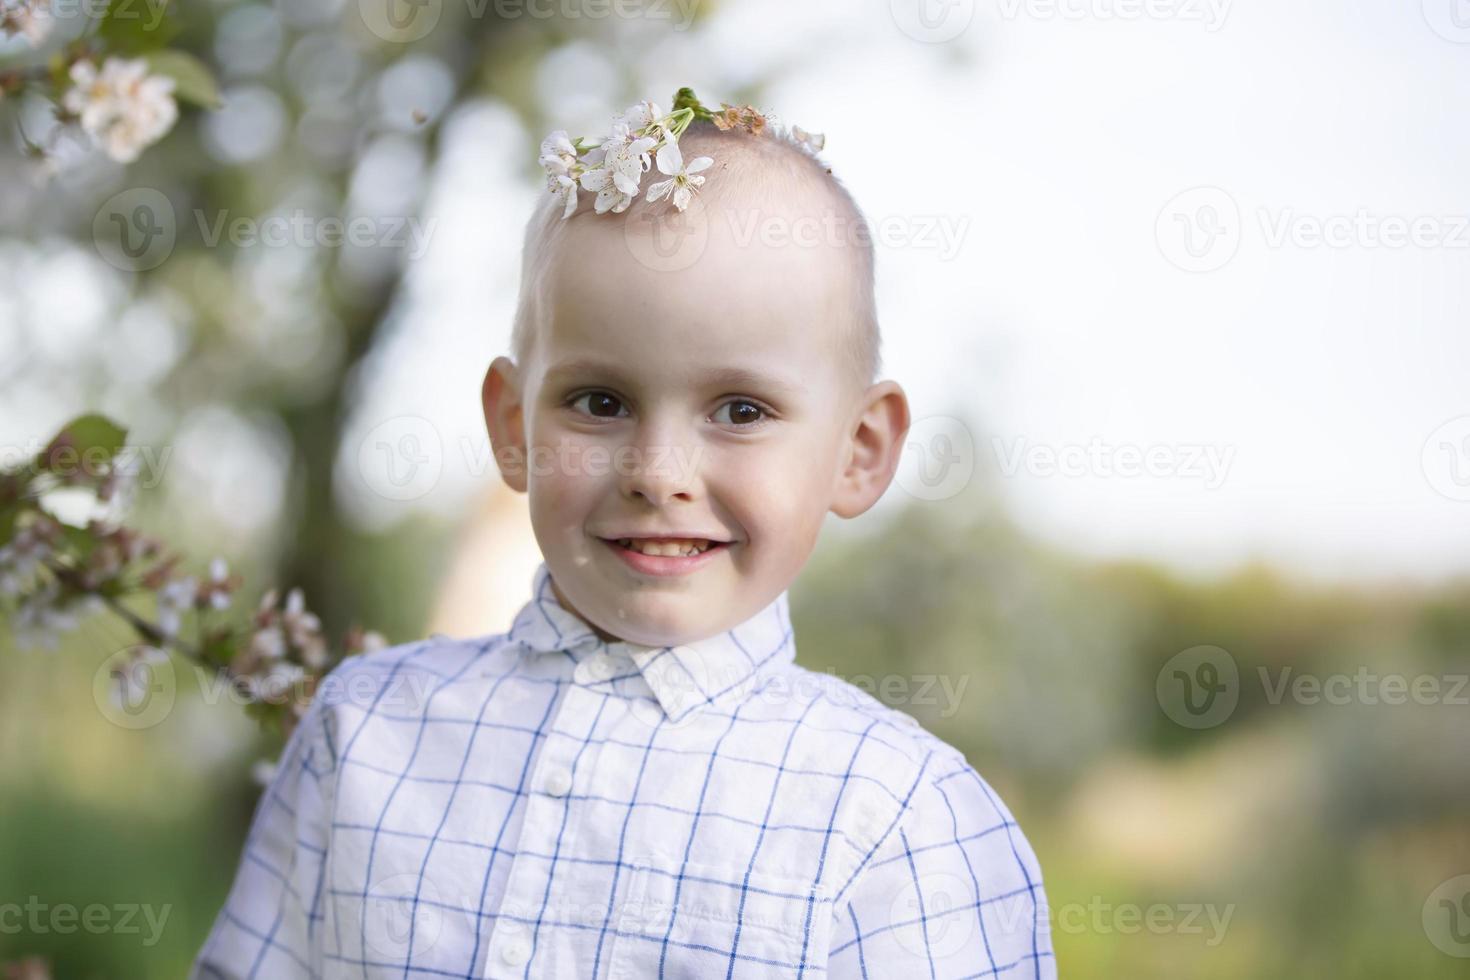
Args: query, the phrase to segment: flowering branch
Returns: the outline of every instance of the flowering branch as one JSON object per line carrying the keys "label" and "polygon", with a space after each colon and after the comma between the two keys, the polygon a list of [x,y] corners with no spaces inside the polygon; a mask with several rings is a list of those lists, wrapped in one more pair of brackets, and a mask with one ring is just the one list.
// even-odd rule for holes
{"label": "flowering branch", "polygon": [[[159,0],[158,17],[146,22],[127,0],[111,0],[102,15],[90,21],[85,31],[40,64],[0,71],[0,97],[12,97],[29,90],[53,103],[58,125],[50,130],[43,145],[26,134],[17,114],[16,126],[29,155],[41,161],[43,175],[56,173],[56,147],[69,127],[77,127],[113,160],[127,164],[169,132],[179,117],[177,98],[212,109],[219,106],[218,88],[208,67],[188,53],[164,46],[171,33],[171,21],[164,17],[169,0]],[[41,48],[51,34],[54,24],[48,0],[0,0],[0,36],[22,36],[34,48]]]}
{"label": "flowering branch", "polygon": [[[132,706],[147,694],[153,666],[167,660],[168,650],[227,679],[247,701],[247,712],[289,733],[306,709],[319,682],[342,658],[385,646],[382,635],[353,626],[336,652],[328,646],[318,617],[306,609],[303,593],[294,588],[282,599],[277,589],[267,590],[245,629],[214,620],[232,607],[232,596],[242,585],[222,558],[214,558],[203,581],[175,571],[180,559],[157,540],[110,521],[90,518],[84,526],[68,525],[44,506],[47,495],[66,487],[89,490],[100,503],[118,502],[130,492],[133,473],[118,460],[126,432],[102,416],[91,415],[72,420],[36,457],[19,467],[0,471],[0,604],[14,603],[14,634],[21,647],[55,647],[59,633],[76,627],[82,615],[106,610],[123,621],[141,641],[113,671],[115,704]],[[153,599],[154,617],[145,617],[126,601],[142,594]],[[184,617],[194,617],[193,639],[184,638]]]}

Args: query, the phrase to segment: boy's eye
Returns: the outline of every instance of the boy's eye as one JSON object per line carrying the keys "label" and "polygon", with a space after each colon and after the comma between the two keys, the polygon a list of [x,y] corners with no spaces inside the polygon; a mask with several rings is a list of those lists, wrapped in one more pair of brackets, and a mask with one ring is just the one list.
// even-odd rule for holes
{"label": "boy's eye", "polygon": [[[627,408],[618,397],[603,391],[589,391],[571,398],[570,404],[575,408],[585,401],[588,407],[578,410],[590,416],[600,418],[618,418]],[[728,422],[738,427],[754,427],[766,421],[766,410],[756,402],[740,399],[732,399],[715,412],[716,422],[722,412],[727,412]]]}
{"label": "boy's eye", "polygon": [[754,402],[736,399],[726,403],[716,413],[717,417],[722,409],[729,408],[730,422],[738,426],[746,426],[760,423],[765,413],[763,408]]}
{"label": "boy's eye", "polygon": [[602,417],[606,418],[617,417],[619,408],[623,407],[621,401],[616,397],[606,392],[595,391],[582,394],[573,399],[572,404],[576,405],[586,399],[588,404],[587,414],[597,417]]}

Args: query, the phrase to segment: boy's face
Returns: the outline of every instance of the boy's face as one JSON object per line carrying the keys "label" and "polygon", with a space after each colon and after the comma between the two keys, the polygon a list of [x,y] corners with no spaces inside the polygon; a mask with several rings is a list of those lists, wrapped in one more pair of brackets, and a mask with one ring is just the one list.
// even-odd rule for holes
{"label": "boy's face", "polygon": [[[849,332],[848,264],[834,246],[773,246],[736,239],[737,226],[708,210],[708,242],[698,261],[676,274],[648,269],[629,246],[624,215],[581,215],[567,227],[548,276],[535,354],[524,370],[498,358],[486,380],[486,414],[506,482],[528,491],[534,532],[560,599],[607,637],[656,646],[692,642],[728,629],[756,613],[788,586],[808,558],[828,510],[850,517],[871,507],[891,480],[909,418],[902,391],[891,380],[864,389],[851,378],[839,347]],[[617,538],[667,536],[725,541],[700,557],[647,559],[627,552]],[[501,455],[524,433],[522,472],[508,472]]]}

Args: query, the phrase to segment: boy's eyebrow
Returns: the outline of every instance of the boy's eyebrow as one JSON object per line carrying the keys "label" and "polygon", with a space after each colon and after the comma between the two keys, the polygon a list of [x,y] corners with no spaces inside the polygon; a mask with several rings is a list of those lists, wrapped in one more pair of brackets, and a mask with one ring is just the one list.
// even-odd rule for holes
{"label": "boy's eyebrow", "polygon": [[[775,390],[788,395],[796,395],[805,390],[805,386],[781,376],[732,366],[714,368],[704,373],[703,379],[706,384],[736,387]],[[553,381],[564,375],[573,375],[589,373],[606,375],[620,382],[628,381],[622,370],[617,366],[587,359],[570,359],[553,365],[546,373],[545,381]]]}

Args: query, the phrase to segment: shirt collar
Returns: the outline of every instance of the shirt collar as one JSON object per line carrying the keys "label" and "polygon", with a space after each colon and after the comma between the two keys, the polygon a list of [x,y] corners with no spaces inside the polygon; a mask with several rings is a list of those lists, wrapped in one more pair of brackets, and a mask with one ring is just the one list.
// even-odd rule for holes
{"label": "shirt collar", "polygon": [[653,647],[626,641],[604,641],[585,621],[559,603],[552,588],[550,571],[543,559],[532,578],[532,598],[517,613],[508,637],[532,655],[562,652],[577,662],[595,654],[626,655],[633,661],[670,721],[677,722],[696,709],[731,700],[743,700],[768,673],[793,663],[795,647],[789,616],[788,592],[784,590],[762,610],[723,633],[687,644],[670,647]]}

